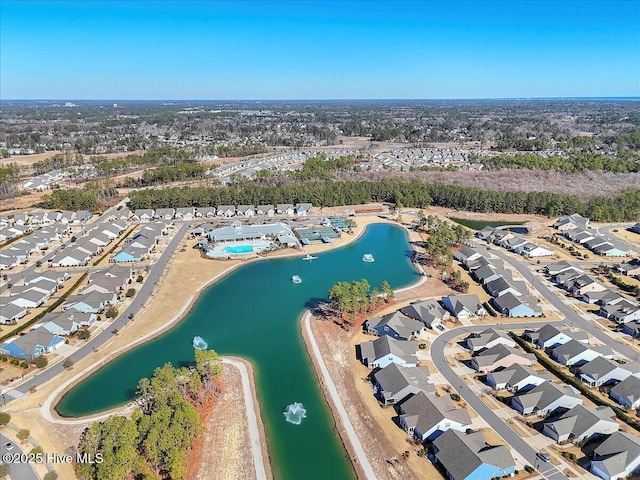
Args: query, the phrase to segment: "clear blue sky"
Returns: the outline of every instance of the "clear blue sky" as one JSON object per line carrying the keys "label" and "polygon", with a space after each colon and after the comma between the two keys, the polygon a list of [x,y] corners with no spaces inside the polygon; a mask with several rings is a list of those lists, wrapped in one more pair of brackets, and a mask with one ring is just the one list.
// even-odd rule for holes
{"label": "clear blue sky", "polygon": [[477,98],[640,95],[640,0],[616,1],[398,1],[326,2],[314,1],[184,2],[100,1],[38,2],[4,0],[0,1],[0,99],[321,99],[390,98]]}

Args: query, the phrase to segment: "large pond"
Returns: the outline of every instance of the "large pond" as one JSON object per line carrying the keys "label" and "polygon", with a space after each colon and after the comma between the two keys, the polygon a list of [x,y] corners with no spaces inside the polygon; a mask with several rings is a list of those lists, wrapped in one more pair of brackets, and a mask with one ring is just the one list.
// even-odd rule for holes
{"label": "large pond", "polygon": [[[394,289],[417,281],[418,275],[410,261],[410,248],[405,230],[389,224],[374,224],[369,227],[360,239],[348,246],[320,255],[316,260],[304,261],[300,258],[278,259],[253,263],[240,268],[204,291],[192,309],[180,323],[159,337],[120,356],[69,391],[55,408],[64,416],[83,416],[103,411],[131,401],[139,378],[150,376],[155,368],[167,362],[177,365],[193,360],[193,336],[201,336],[219,354],[241,356],[253,362],[261,411],[265,427],[274,475],[278,479],[333,479],[354,478],[354,473],[335,430],[332,416],[323,396],[300,334],[299,318],[304,309],[327,297],[328,290],[335,282],[367,279],[373,287],[387,280]],[[301,402],[307,411],[307,416],[299,426],[286,422],[282,411],[292,402]],[[368,263],[361,261],[364,253],[372,253],[376,262]],[[299,275],[303,283],[295,284],[291,282],[292,275]]]}

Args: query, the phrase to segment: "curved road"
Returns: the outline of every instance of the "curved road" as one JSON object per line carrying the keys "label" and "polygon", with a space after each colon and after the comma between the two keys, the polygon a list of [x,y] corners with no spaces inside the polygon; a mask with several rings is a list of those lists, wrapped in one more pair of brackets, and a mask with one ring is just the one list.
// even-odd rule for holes
{"label": "curved road", "polygon": [[[520,329],[524,326],[523,322],[512,324],[480,325],[451,329],[441,334],[432,342],[431,351],[432,360],[437,370],[442,373],[449,383],[457,390],[459,395],[501,436],[503,440],[523,456],[532,465],[537,467],[539,472],[546,478],[552,480],[568,480],[568,477],[558,470],[550,463],[537,461],[536,451],[517,433],[494,412],[455,372],[446,360],[444,351],[447,344],[461,334],[484,330],[493,327],[504,329]],[[555,322],[534,322],[525,324],[532,327],[541,326],[549,323],[560,326],[563,322],[557,321]]]}
{"label": "curved road", "polygon": [[[183,222],[171,241],[167,246],[158,261],[152,266],[147,278],[129,306],[110,327],[101,332],[90,340],[78,350],[68,357],[75,363],[91,352],[111,339],[114,335],[114,328],[121,329],[128,323],[129,319],[134,317],[142,308],[149,298],[159,279],[166,267],[173,253],[183,239],[185,233],[192,222]],[[59,362],[16,388],[4,392],[3,396],[4,402],[8,403],[28,392],[32,388],[36,388],[56,376],[64,370],[63,363]]]}
{"label": "curved road", "polygon": [[[15,462],[15,463],[6,462],[10,467],[9,478],[12,480],[40,480],[32,464],[30,463]],[[0,433],[0,452],[3,456],[6,454],[13,454],[17,455],[27,453],[23,451],[19,445],[11,441],[14,446],[9,452],[4,446],[6,442],[11,442],[7,437]]]}
{"label": "curved road", "polygon": [[[529,264],[523,260],[516,259],[496,248],[492,248],[490,253],[500,258],[512,266],[544,297],[556,308],[563,314],[565,318],[570,324],[587,332],[591,335],[610,347],[615,351],[625,357],[633,361],[640,361],[640,355],[637,351],[608,335],[576,312],[548,287],[537,278],[529,269]],[[488,253],[487,249],[476,241],[472,241],[480,253]]]}

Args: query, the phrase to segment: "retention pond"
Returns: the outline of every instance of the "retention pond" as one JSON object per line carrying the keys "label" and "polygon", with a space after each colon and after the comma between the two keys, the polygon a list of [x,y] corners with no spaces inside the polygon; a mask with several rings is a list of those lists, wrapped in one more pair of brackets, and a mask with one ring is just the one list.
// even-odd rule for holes
{"label": "retention pond", "polygon": [[[415,282],[418,278],[410,260],[410,248],[405,230],[389,224],[374,224],[369,227],[361,238],[347,246],[321,255],[314,261],[303,261],[301,257],[257,262],[242,267],[205,290],[188,314],[175,327],[153,340],[122,355],[84,380],[65,395],[55,408],[61,415],[78,417],[97,413],[132,401],[139,378],[150,376],[155,368],[168,362],[179,365],[193,360],[193,338],[197,335],[220,354],[244,357],[253,363],[261,412],[265,426],[274,477],[278,479],[339,479],[354,478],[354,472],[335,430],[331,413],[324,399],[300,333],[299,319],[302,312],[326,298],[329,288],[338,281],[351,281],[366,278],[374,288],[386,279],[394,289]],[[299,424],[287,422],[284,413],[287,407],[297,402],[303,405],[305,413]],[[362,262],[364,253],[372,254],[376,261],[372,263]],[[299,275],[303,281],[299,285],[291,282],[292,275]]]}

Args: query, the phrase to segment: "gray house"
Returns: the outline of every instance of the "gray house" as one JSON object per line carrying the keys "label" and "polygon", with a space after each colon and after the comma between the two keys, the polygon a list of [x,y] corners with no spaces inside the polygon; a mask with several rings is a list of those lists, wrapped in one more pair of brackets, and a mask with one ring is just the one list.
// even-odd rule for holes
{"label": "gray house", "polygon": [[602,406],[596,408],[580,405],[578,405],[559,416],[556,420],[544,423],[543,434],[559,443],[569,440],[575,442],[592,439],[592,438],[604,435],[608,435],[618,431],[620,427],[615,419],[616,415],[610,407]]}
{"label": "gray house", "polygon": [[634,376],[630,376],[611,389],[609,394],[612,399],[624,407],[631,409],[636,409],[640,408],[640,378]]}
{"label": "gray house", "polygon": [[456,408],[449,396],[440,396],[418,392],[399,406],[400,423],[407,432],[419,441],[433,440],[449,429],[464,432],[471,427],[471,419],[466,409]]}
{"label": "gray house", "polygon": [[561,386],[548,382],[544,382],[527,392],[511,398],[511,405],[515,410],[524,415],[532,413],[537,413],[541,416],[546,414],[553,413],[559,410],[569,410],[577,405],[581,405],[583,400],[576,396],[576,391],[568,386]]}
{"label": "gray house", "polygon": [[391,363],[395,363],[407,367],[413,367],[417,366],[417,360],[416,353],[418,349],[418,343],[411,341],[397,340],[387,335],[385,335],[375,340],[363,343],[356,346],[356,352],[357,356],[362,362],[366,366],[370,368],[383,368]]}
{"label": "gray house", "polygon": [[371,334],[380,336],[387,335],[391,336],[396,339],[407,340],[413,337],[418,337],[425,327],[423,323],[407,316],[398,311],[379,317],[375,317],[368,320],[364,323],[364,327],[367,332]]}
{"label": "gray house", "polygon": [[450,317],[449,312],[442,307],[437,301],[433,299],[427,300],[420,300],[413,302],[409,305],[400,309],[401,312],[408,317],[422,322],[429,328],[433,328],[441,324]]}
{"label": "gray house", "polygon": [[636,472],[640,469],[640,437],[631,434],[620,432],[614,433],[594,450],[590,460],[590,472],[605,480],[617,480],[628,476]]}
{"label": "gray house", "polygon": [[501,367],[511,366],[515,364],[530,366],[536,363],[536,357],[532,354],[526,354],[516,349],[501,343],[498,343],[492,347],[481,352],[475,355],[471,358],[470,367],[479,372],[488,372],[493,371]]}
{"label": "gray house", "polygon": [[593,387],[597,387],[613,383],[618,383],[632,375],[640,376],[640,365],[636,363],[630,363],[622,364],[604,357],[598,357],[579,367],[579,376],[582,381]]}
{"label": "gray house", "polygon": [[465,340],[465,344],[466,348],[474,352],[490,348],[496,345],[501,344],[514,348],[516,347],[516,342],[508,335],[504,331],[493,328],[489,328],[479,333],[471,333]]}
{"label": "gray house", "polygon": [[551,375],[547,372],[539,372],[528,366],[515,364],[502,370],[492,372],[487,375],[487,383],[495,390],[505,389],[512,392],[525,391],[529,390],[537,386],[546,381],[551,381]]}
{"label": "gray house", "polygon": [[391,362],[388,366],[380,370],[374,374],[372,383],[375,395],[383,404],[388,405],[400,403],[411,395],[414,395],[420,392],[431,393],[435,393],[435,386],[429,382],[429,375],[427,367],[403,367]]}

